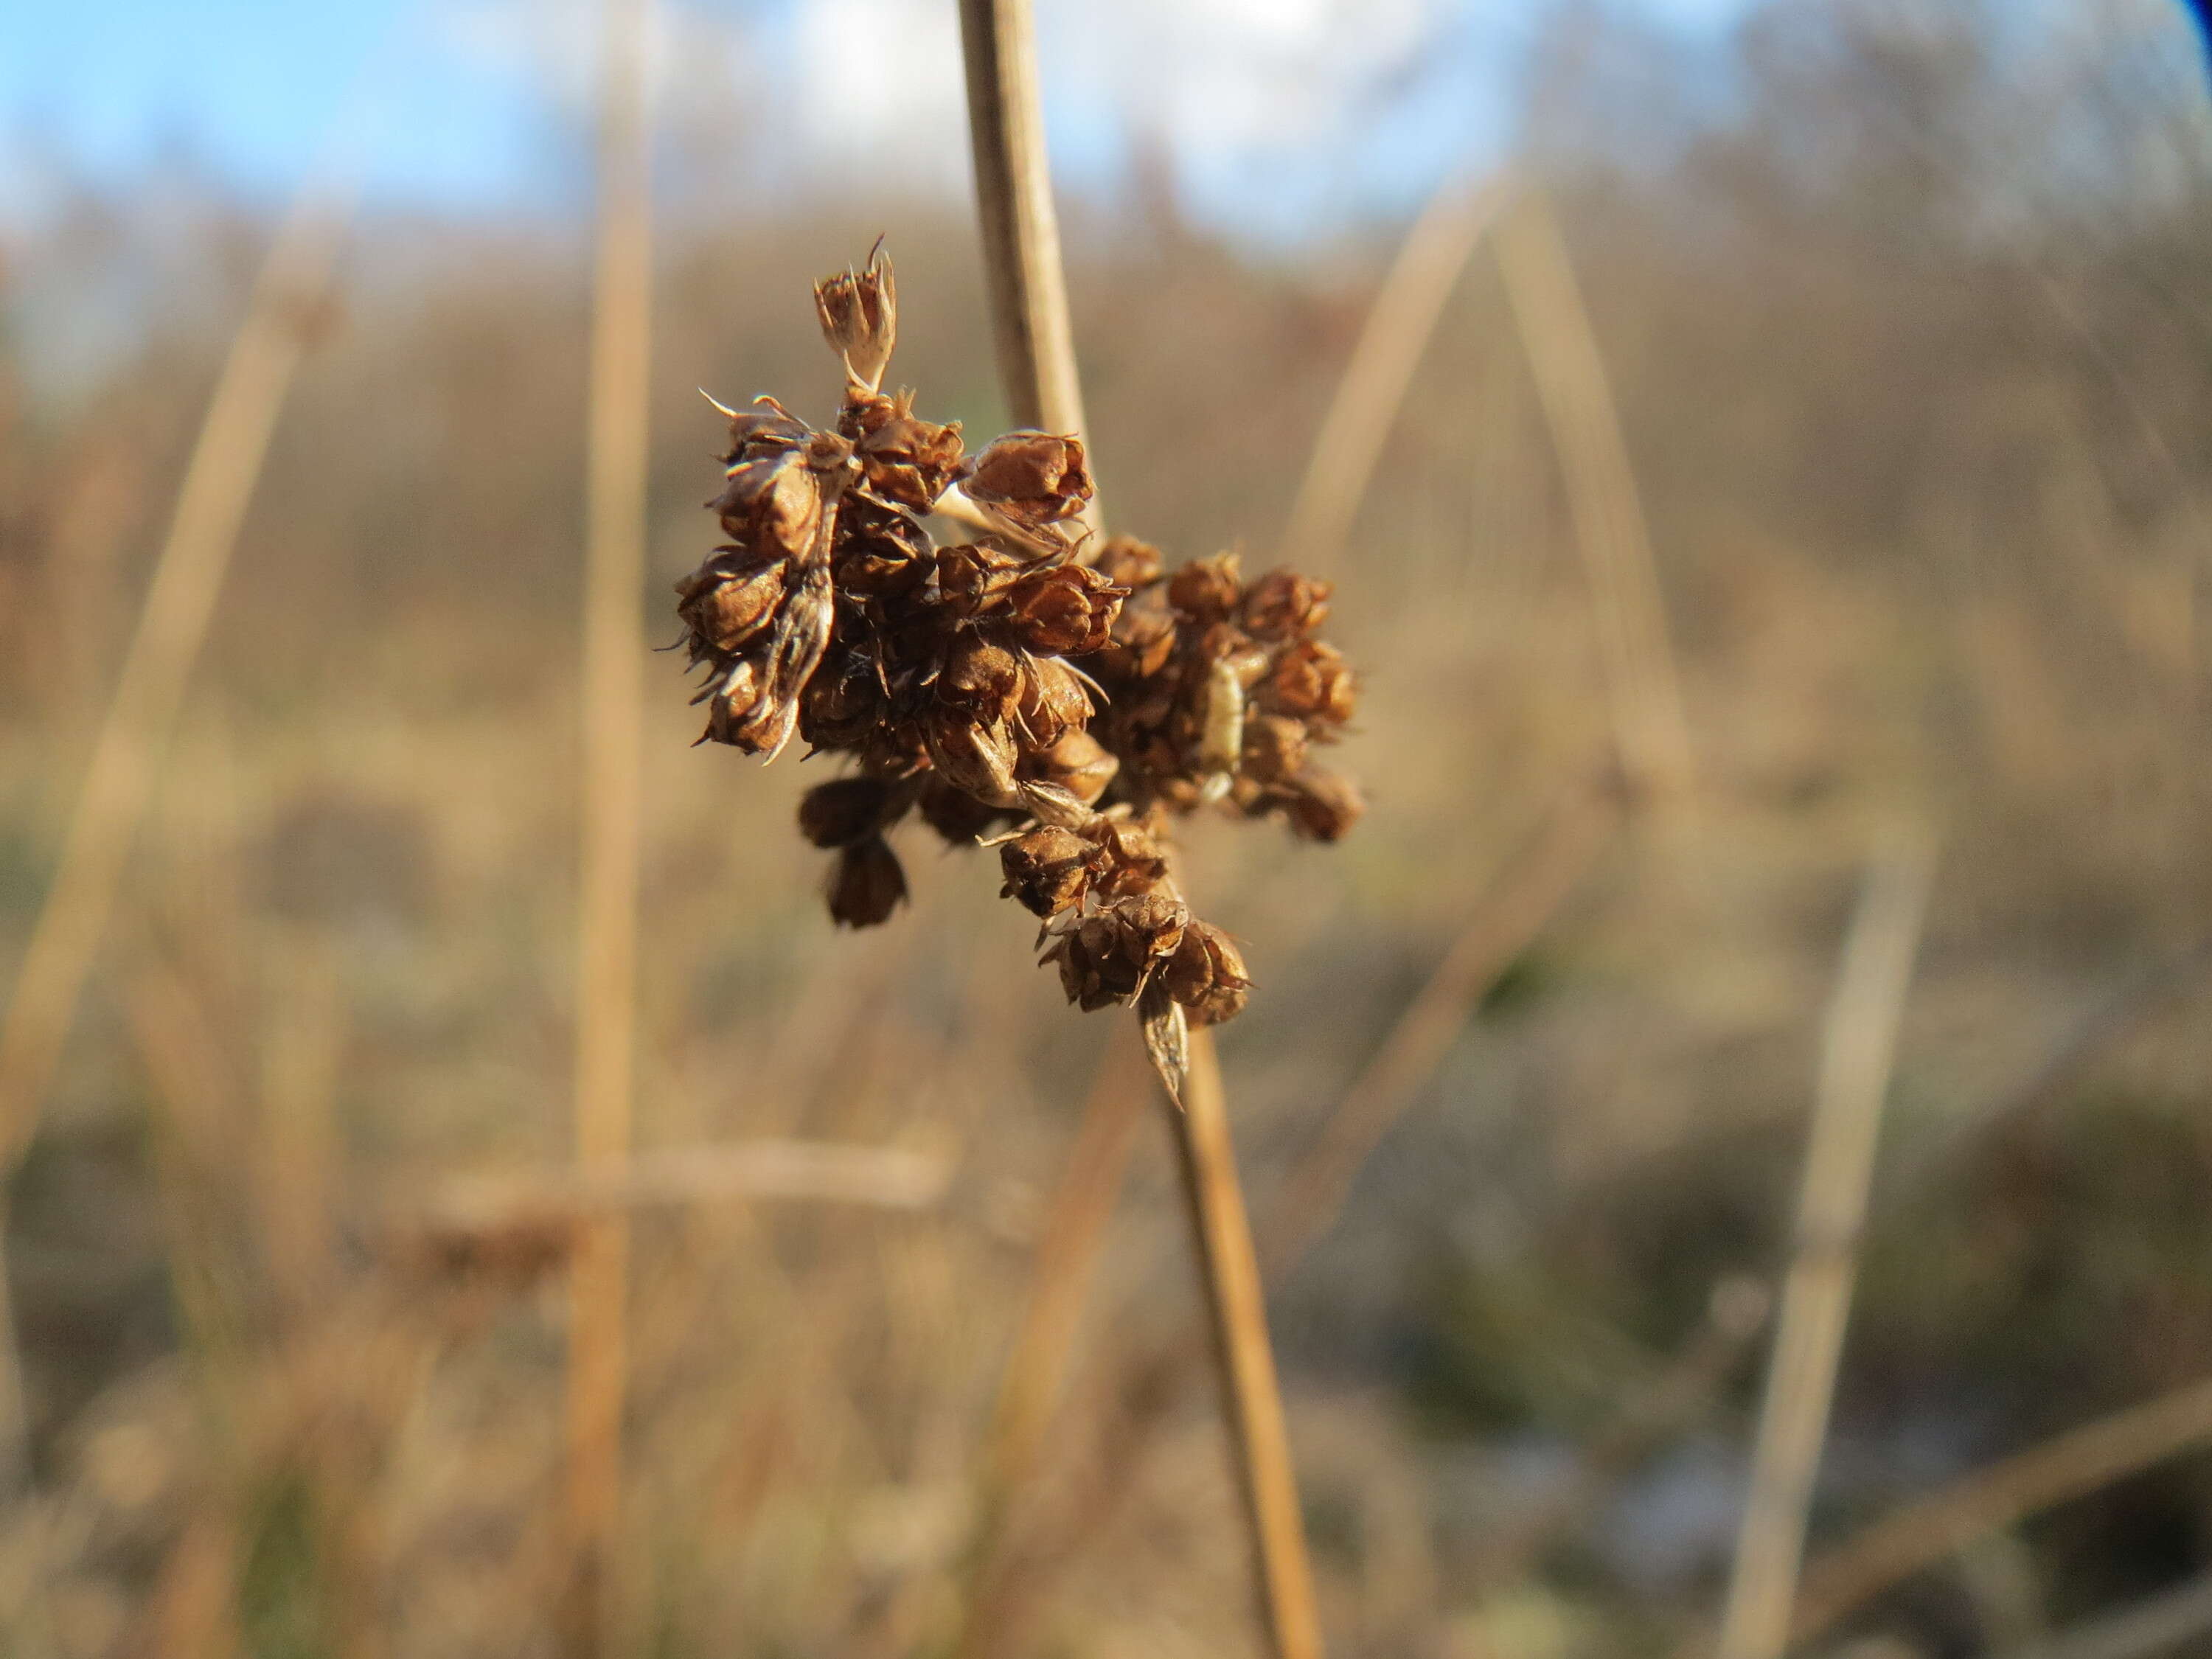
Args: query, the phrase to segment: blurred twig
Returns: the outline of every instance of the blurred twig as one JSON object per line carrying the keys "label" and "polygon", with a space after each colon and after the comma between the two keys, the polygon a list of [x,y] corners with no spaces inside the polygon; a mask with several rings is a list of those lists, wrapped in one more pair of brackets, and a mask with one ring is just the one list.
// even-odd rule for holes
{"label": "blurred twig", "polygon": [[1499,179],[1452,179],[1437,191],[1412,228],[1369,309],[1363,329],[1312,447],[1306,470],[1280,539],[1283,561],[1301,569],[1323,564],[1340,550],[1376,470],[1413,380],[1443,311],[1484,230],[1509,200],[1510,185]]}
{"label": "blurred twig", "polygon": [[1650,532],[1606,368],[1565,244],[1546,203],[1532,191],[1520,197],[1500,224],[1494,245],[1505,287],[1554,443],[1591,592],[1599,646],[1622,769],[1635,796],[1678,823],[1693,805],[1694,766]]}
{"label": "blurred twig", "polygon": [[618,1167],[453,1178],[444,1182],[428,1201],[406,1200],[394,1206],[397,1215],[436,1229],[490,1231],[534,1221],[574,1223],[638,1208],[755,1200],[806,1200],[891,1209],[927,1209],[942,1199],[951,1173],[946,1160],[915,1152],[770,1139],[731,1145],[665,1148],[631,1157]]}
{"label": "blurred twig", "polygon": [[1924,830],[1909,830],[1869,868],[1844,948],[1839,981],[1826,1016],[1820,1076],[1799,1201],[1796,1254],[1784,1285],[1777,1334],[1732,1579],[1717,1649],[1721,1659],[1778,1659],[1787,1644],[1805,1531],[1856,1276],[1857,1239],[1864,1217],[1876,1141],[1935,863],[1933,842]]}
{"label": "blurred twig", "polygon": [[[598,146],[599,211],[591,353],[582,666],[581,880],[576,973],[574,1135],[578,1168],[585,1182],[620,1180],[630,1146],[635,1040],[635,940],[640,830],[641,666],[650,362],[651,262],[647,59],[651,0],[603,0]],[[626,1384],[627,1212],[617,1206],[599,1213],[579,1234],[571,1269],[566,1437],[567,1513],[573,1575],[563,1635],[572,1655],[597,1654],[611,1640],[611,1579],[621,1537],[622,1424]]]}
{"label": "blurred twig", "polygon": [[[319,185],[302,193],[266,257],[204,418],[150,584],[70,817],[54,876],[38,915],[0,1030],[0,1183],[27,1148],[169,742],[287,392],[308,343],[306,323],[326,295],[350,204],[349,191]],[[25,1428],[21,1369],[0,1257],[0,1489],[22,1474]]]}
{"label": "blurred twig", "polygon": [[1791,1639],[1800,1645],[1811,1642],[1868,1600],[1982,1534],[2100,1488],[2178,1452],[2212,1444],[2212,1380],[2201,1380],[2162,1396],[2087,1425],[1969,1475],[1952,1486],[1907,1505],[1817,1559],[1806,1575],[1804,1593],[1790,1628]]}

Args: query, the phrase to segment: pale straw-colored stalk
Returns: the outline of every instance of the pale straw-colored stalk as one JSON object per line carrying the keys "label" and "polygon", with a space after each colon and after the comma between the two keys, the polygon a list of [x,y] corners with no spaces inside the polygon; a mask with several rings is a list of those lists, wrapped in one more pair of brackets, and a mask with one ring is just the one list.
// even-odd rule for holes
{"label": "pale straw-colored stalk", "polygon": [[[309,324],[326,297],[351,203],[351,190],[320,184],[302,192],[265,258],[199,429],[166,537],[65,830],[59,861],[35,921],[0,1029],[0,1185],[3,1185],[29,1145],[167,753],[284,399],[308,344]],[[13,1485],[23,1473],[25,1423],[21,1369],[0,1256],[0,1490]]]}
{"label": "pale straw-colored stalk", "polygon": [[[1192,1032],[1182,1109],[1168,1109],[1215,1335],[1215,1348],[1252,1546],[1260,1608],[1277,1659],[1319,1659],[1321,1635],[1257,1267],[1230,1137],[1227,1107],[1210,1030]],[[1081,430],[1079,392],[1045,148],[1033,15],[1028,0],[962,0],[961,15],[980,211],[1004,384],[1015,417],[1060,430]]]}
{"label": "pale straw-colored stalk", "polygon": [[[651,249],[647,79],[650,0],[603,0],[597,161],[599,197],[588,401],[586,561],[581,673],[580,875],[574,1038],[574,1150],[580,1180],[619,1181],[630,1154],[635,1067],[636,915],[641,820],[640,749],[651,311]],[[565,1435],[567,1518],[571,1577],[563,1632],[571,1653],[596,1654],[610,1644],[617,1615],[611,1583],[621,1539],[622,1431],[627,1376],[628,1212],[619,1205],[594,1212],[578,1228],[571,1267]]]}
{"label": "pale straw-colored stalk", "polygon": [[1483,233],[1510,200],[1512,188],[1504,179],[1454,179],[1437,190],[1412,228],[1370,307],[1361,332],[1319,430],[1281,538],[1282,561],[1299,569],[1324,568],[1342,548],[1445,307]]}
{"label": "pale straw-colored stalk", "polygon": [[1607,374],[1563,239],[1541,197],[1532,191],[1521,196],[1500,224],[1493,243],[1510,302],[1556,450],[1591,598],[1598,647],[1622,769],[1633,792],[1678,831],[1692,808],[1694,783],[1692,757],[1650,538]]}
{"label": "pale straw-colored stalk", "polygon": [[1797,1212],[1795,1253],[1783,1286],[1776,1334],[1730,1586],[1717,1651],[1719,1659],[1779,1659],[1788,1644],[1806,1529],[1848,1319],[1879,1130],[1934,869],[1933,837],[1918,828],[1901,830],[1870,865],[1844,946],[1839,977],[1825,1018],[1820,1070]]}

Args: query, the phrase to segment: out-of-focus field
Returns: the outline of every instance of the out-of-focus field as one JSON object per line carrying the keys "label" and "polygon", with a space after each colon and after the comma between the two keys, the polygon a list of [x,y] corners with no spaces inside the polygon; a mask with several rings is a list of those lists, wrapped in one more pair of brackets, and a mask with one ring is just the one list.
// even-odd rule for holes
{"label": "out-of-focus field", "polygon": [[[2188,45],[2148,5],[2059,29],[2029,62],[2002,26],[1914,9],[1880,27],[1815,7],[1755,18],[1731,57],[1742,80],[1724,115],[1625,110],[1579,80],[1571,52],[1532,92],[1526,179],[1565,231],[1647,515],[1694,761],[1694,792],[1677,819],[1637,809],[1468,1018],[1273,1304],[1305,1504],[1335,1651],[1436,1659],[1659,1654],[1715,1616],[1733,1542],[1766,1342],[1753,1317],[1784,1259],[1825,1006],[1852,900],[1871,852],[1900,818],[1929,823],[1941,860],[1902,1035],[1809,1553],[2006,1454],[2212,1374],[2212,988],[2170,965],[2212,930],[2204,626],[2212,432],[2212,153]],[[467,1174],[551,1174],[568,1158],[586,268],[572,228],[370,216],[281,426],[176,744],[7,1223],[35,1476],[0,1516],[8,1652],[425,1657],[547,1652],[559,1600],[562,1231],[522,1212],[515,1224],[426,1239],[419,1218]],[[696,715],[673,658],[648,665],[638,1142],[642,1152],[799,1136],[945,1159],[945,1196],[918,1212],[813,1200],[692,1200],[640,1208],[635,1260],[627,1615],[637,1653],[921,1656],[946,1651],[970,1583],[976,1494],[990,1418],[1035,1249],[1091,1079],[1116,1022],[1078,1016],[1031,965],[989,857],[908,848],[915,901],[887,929],[830,929],[793,826],[798,792],[821,773],[690,746]],[[1340,763],[1368,782],[1372,810],[1346,843],[1294,845],[1273,830],[1201,823],[1188,881],[1210,916],[1245,941],[1252,1007],[1224,1036],[1246,1178],[1262,1219],[1294,1163],[1458,937],[1486,924],[1500,872],[1565,831],[1556,804],[1613,762],[1603,638],[1525,337],[1486,244],[1456,287],[1346,545],[1330,631],[1364,671],[1363,716]],[[120,196],[91,191],[37,236],[0,246],[0,973],[14,975],[224,345],[269,229],[189,176]],[[1270,562],[1308,450],[1401,229],[1368,227],[1303,254],[1239,252],[1144,194],[1069,209],[1069,257],[1097,467],[1113,523],[1184,555]],[[1147,1363],[1195,1317],[1166,1141],[1148,1121],[1048,1439],[994,1648],[1008,1656],[1241,1653],[1252,1642],[1241,1533],[1204,1371]],[[887,231],[898,262],[901,344],[893,374],[975,437],[1002,425],[971,224],[952,205],[669,215],[654,346],[652,616],[674,638],[667,585],[710,545],[719,423],[694,392],[774,392],[818,419],[834,398],[805,285]],[[2212,1457],[2186,1450],[1960,1547],[1838,1628],[1936,1658],[2025,1650],[2212,1566]],[[70,376],[38,374],[79,301],[135,316],[131,344]]]}

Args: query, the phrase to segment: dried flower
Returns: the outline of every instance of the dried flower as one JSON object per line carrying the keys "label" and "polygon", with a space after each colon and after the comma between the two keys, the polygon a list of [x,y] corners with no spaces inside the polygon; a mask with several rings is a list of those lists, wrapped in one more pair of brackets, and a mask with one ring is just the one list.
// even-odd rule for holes
{"label": "dried flower", "polygon": [[[1242,956],[1224,932],[1193,916],[1171,874],[1165,846],[1172,817],[1210,804],[1247,817],[1279,815],[1300,836],[1335,840],[1362,810],[1357,787],[1312,764],[1314,746],[1334,740],[1354,711],[1357,683],[1338,653],[1315,636],[1328,612],[1330,585],[1278,569],[1246,584],[1233,553],[1194,562],[1167,574],[1157,548],[1120,535],[1088,548],[1073,524],[1092,491],[1083,442],[1073,435],[1016,431],[968,456],[958,427],[919,416],[913,392],[882,390],[896,332],[891,264],[878,246],[866,264],[817,285],[817,315],[846,373],[835,429],[816,430],[769,397],[732,411],[720,493],[709,504],[729,538],[677,587],[709,739],[773,758],[796,732],[817,750],[845,754],[854,769],[808,790],[798,811],[802,836],[835,855],[827,896],[833,919],[852,927],[885,921],[908,892],[887,835],[912,813],[949,844],[997,847],[1006,894],[1042,920],[1041,955],[1083,1008],[1134,1004],[1153,1059],[1175,1087],[1191,1026],[1219,1024],[1243,1009],[1251,987]],[[995,528],[969,543],[938,548],[923,520],[956,482]]]}
{"label": "dried flower", "polygon": [[817,314],[826,342],[843,359],[848,378],[871,392],[878,387],[896,340],[896,290],[890,263],[879,240],[862,272],[848,271],[817,283],[814,291]]}
{"label": "dried flower", "polygon": [[1078,514],[1093,493],[1082,442],[1075,437],[1023,429],[999,438],[969,463],[961,480],[963,491],[971,501],[994,508],[1024,528],[1036,532]]}

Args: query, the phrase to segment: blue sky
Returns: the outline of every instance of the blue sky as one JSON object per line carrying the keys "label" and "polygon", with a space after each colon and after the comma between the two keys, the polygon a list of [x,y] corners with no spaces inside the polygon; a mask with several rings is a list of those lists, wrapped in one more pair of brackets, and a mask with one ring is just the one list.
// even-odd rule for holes
{"label": "blue sky", "polygon": [[[33,212],[64,173],[127,179],[182,149],[258,193],[286,192],[351,109],[368,112],[359,131],[376,196],[468,211],[551,205],[577,184],[562,139],[580,120],[592,31],[589,0],[97,0],[87,6],[27,0],[0,9],[0,216]],[[1201,213],[1297,219],[1314,191],[1418,194],[1450,161],[1503,140],[1510,110],[1504,78],[1541,23],[1543,0],[1123,0],[1111,7],[1041,0],[1057,161],[1078,184],[1109,181],[1142,131],[1172,156],[1184,194]],[[952,0],[662,0],[662,40],[672,118],[784,137],[819,163],[894,164],[920,187],[962,187]],[[1747,0],[1621,0],[1667,29],[1710,36],[1736,17]]]}

